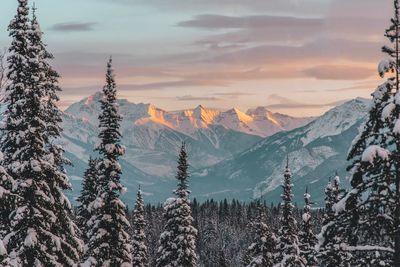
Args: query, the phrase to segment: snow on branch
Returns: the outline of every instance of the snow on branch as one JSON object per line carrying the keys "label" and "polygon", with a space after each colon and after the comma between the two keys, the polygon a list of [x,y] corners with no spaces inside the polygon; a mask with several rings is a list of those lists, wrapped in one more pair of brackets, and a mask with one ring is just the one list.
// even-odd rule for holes
{"label": "snow on branch", "polygon": [[383,59],[378,65],[378,70],[379,74],[382,78],[384,77],[386,73],[390,72],[394,72],[395,68],[395,61],[391,59]]}
{"label": "snow on branch", "polygon": [[365,149],[365,150],[362,155],[362,161],[365,162],[373,163],[374,159],[377,157],[378,157],[384,160],[388,160],[390,152],[387,150],[377,145],[372,145]]}

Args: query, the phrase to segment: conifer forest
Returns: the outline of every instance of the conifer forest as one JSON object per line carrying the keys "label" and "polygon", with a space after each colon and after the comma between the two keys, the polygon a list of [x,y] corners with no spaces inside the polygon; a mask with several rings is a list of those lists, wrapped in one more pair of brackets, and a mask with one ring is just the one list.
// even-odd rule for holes
{"label": "conifer forest", "polygon": [[[223,132],[225,138],[231,137],[229,145],[218,143],[235,151],[212,168],[206,168],[207,159],[198,139],[183,138],[182,132],[172,132],[181,121],[174,112],[163,116],[178,124],[170,124],[154,145],[170,149],[169,141],[173,140],[180,145],[173,153],[173,178],[168,181],[175,189],[163,185],[151,194],[149,188],[156,182],[139,178],[137,183],[128,183],[124,177],[135,179],[151,163],[159,167],[152,174],[165,169],[161,162],[163,156],[154,155],[135,170],[128,160],[141,153],[134,139],[143,133],[130,135],[131,144],[126,145],[126,103],[117,98],[126,91],[119,89],[117,61],[112,55],[104,59],[104,72],[98,97],[87,98],[82,107],[95,100],[100,113],[93,115],[96,135],[79,144],[90,149],[90,156],[83,159],[61,140],[73,140],[63,133],[79,132],[85,120],[68,128],[64,120],[73,120],[60,107],[63,89],[59,82],[63,74],[57,71],[51,46],[46,44],[46,37],[53,32],[41,27],[40,6],[28,0],[12,0],[17,8],[7,30],[9,46],[0,57],[1,116],[0,133],[0,266],[9,267],[229,267],[349,267],[353,266],[400,267],[400,12],[400,0],[390,0],[392,16],[387,18],[387,29],[374,34],[384,36],[386,41],[381,44],[382,61],[378,62],[378,74],[381,79],[370,92],[367,108],[358,110],[355,139],[343,129],[337,140],[350,139],[343,151],[331,154],[340,158],[327,164],[339,170],[317,180],[301,180],[302,174],[314,168],[314,177],[322,171],[311,165],[321,158],[318,150],[306,147],[315,158],[296,157],[282,137],[306,144],[308,138],[295,136],[298,127],[309,135],[311,127],[317,127],[323,119],[307,118],[291,129],[262,137],[233,130],[221,122],[233,113],[241,115],[241,123],[257,121],[255,111],[245,114],[235,109],[224,112],[199,109],[201,119],[209,123],[204,129]],[[274,157],[283,159],[269,172],[279,177],[276,187],[271,179],[258,184],[252,197],[235,194],[241,190],[252,191],[249,185],[255,166],[268,166]],[[335,119],[341,121],[352,117],[348,115],[341,117],[340,109],[362,106],[363,100],[356,100],[333,110]],[[160,110],[150,106],[155,125],[168,123],[161,120]],[[68,174],[73,165],[81,174],[80,187],[76,187],[77,176]],[[211,184],[230,169],[234,169],[227,180]],[[245,141],[254,146],[244,152],[237,144]],[[318,142],[333,142],[333,137],[322,136]],[[234,182],[238,190],[227,190],[227,195],[215,195],[225,192]],[[198,193],[199,187],[210,189],[210,194]],[[147,126],[144,137],[152,136],[152,128]],[[145,117],[136,121],[137,127],[145,125]],[[319,126],[317,132],[338,130]],[[150,200],[150,196],[160,193],[159,201]],[[195,116],[196,111],[186,111],[185,116]],[[249,157],[256,150],[258,158]],[[309,166],[299,168],[299,161]],[[265,142],[272,148],[263,149]],[[246,177],[240,176],[247,167]],[[277,196],[272,202],[271,191]],[[211,120],[221,124],[211,126]],[[323,152],[331,153],[325,145]]]}

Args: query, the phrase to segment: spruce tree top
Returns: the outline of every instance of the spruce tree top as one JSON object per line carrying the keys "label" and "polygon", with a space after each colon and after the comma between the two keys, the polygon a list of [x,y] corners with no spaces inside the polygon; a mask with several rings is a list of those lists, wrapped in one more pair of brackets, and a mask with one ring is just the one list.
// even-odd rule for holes
{"label": "spruce tree top", "polygon": [[181,147],[179,156],[178,161],[177,173],[176,178],[178,179],[179,183],[178,182],[178,187],[175,191],[175,193],[178,197],[183,198],[187,198],[190,192],[188,189],[188,177],[189,179],[188,168],[189,166],[187,158],[188,158],[186,150],[186,144],[183,142]]}
{"label": "spruce tree top", "polygon": [[118,112],[118,106],[116,94],[116,84],[114,79],[114,75],[112,67],[112,58],[110,58],[107,64],[106,83],[103,89],[103,98],[104,99],[100,100],[102,112],[99,117],[100,125],[99,123],[100,131],[99,138],[101,139],[101,143],[97,146],[97,150],[109,160],[116,160],[118,157],[124,155],[125,149],[120,143],[121,139],[120,128],[120,123],[122,119]]}

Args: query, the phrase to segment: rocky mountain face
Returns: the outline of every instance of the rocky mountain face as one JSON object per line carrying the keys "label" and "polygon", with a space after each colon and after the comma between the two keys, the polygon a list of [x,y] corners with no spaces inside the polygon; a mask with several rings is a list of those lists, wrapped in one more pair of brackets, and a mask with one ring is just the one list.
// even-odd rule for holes
{"label": "rocky mountain face", "polygon": [[195,196],[200,199],[211,198],[221,199],[226,197],[247,200],[261,197],[267,201],[276,203],[280,201],[281,190],[280,186],[288,156],[291,170],[293,175],[295,200],[302,206],[303,196],[306,186],[313,197],[318,206],[323,206],[324,189],[330,177],[334,176],[337,171],[342,178],[343,187],[348,185],[346,168],[348,164],[346,160],[348,150],[353,140],[358,133],[358,129],[365,119],[368,111],[369,101],[364,99],[356,99],[334,108],[307,125],[288,132],[281,132],[266,138],[230,159],[225,160],[211,167],[200,170],[193,175],[192,186]]}
{"label": "rocky mountain face", "polygon": [[[199,106],[193,109],[180,111],[170,112],[160,109],[151,104],[135,104],[125,100],[119,100],[120,112],[123,118],[121,129],[123,137],[122,142],[127,148],[127,152],[122,161],[124,182],[132,193],[140,183],[147,193],[149,199],[153,201],[163,201],[164,196],[168,196],[170,192],[169,188],[173,189],[177,154],[181,143],[186,141],[190,154],[191,166],[193,170],[207,168],[225,160],[232,159],[239,153],[247,149],[267,137],[279,132],[291,130],[309,123],[314,118],[295,118],[277,113],[272,113],[262,106],[245,113],[235,108],[230,110],[224,111]],[[79,194],[81,177],[86,167],[86,163],[90,155],[96,156],[92,150],[96,143],[98,131],[97,127],[100,108],[101,93],[97,93],[72,105],[65,111],[63,126],[64,130],[62,143],[64,143],[67,153],[67,157],[72,161],[74,167],[67,167],[75,190],[70,194],[74,198]],[[125,196],[128,200],[133,199],[134,194]]]}

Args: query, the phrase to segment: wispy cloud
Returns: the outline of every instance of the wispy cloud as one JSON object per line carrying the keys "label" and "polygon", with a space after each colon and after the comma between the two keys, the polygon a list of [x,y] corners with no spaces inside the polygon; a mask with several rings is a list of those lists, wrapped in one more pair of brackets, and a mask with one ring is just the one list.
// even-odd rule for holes
{"label": "wispy cloud", "polygon": [[[305,15],[314,15],[324,12],[331,1],[327,0],[276,0],[272,1],[258,0],[196,0],[189,1],[175,0],[166,0],[162,1],[156,0],[138,0],[134,1],[130,0],[115,0],[111,3],[133,6],[133,7],[138,5],[149,6],[159,11],[169,12],[196,11],[202,10],[204,11],[219,10],[236,11],[238,10],[262,12],[293,13],[299,13]],[[99,1],[105,1],[110,2],[109,0],[96,0]]]}
{"label": "wispy cloud", "polygon": [[65,23],[61,23],[55,24],[49,28],[53,31],[64,32],[82,32],[93,31],[97,23],[91,22],[67,22]]}
{"label": "wispy cloud", "polygon": [[234,63],[241,64],[259,65],[268,63],[269,65],[274,64],[304,62],[328,60],[346,60],[350,62],[376,62],[380,57],[380,48],[382,43],[373,41],[369,42],[362,42],[355,40],[339,39],[322,38],[299,46],[280,44],[282,45],[261,45],[219,55],[212,58],[205,59],[208,63],[230,64]]}
{"label": "wispy cloud", "polygon": [[197,96],[195,96],[189,95],[185,95],[181,97],[177,97],[177,100],[182,101],[219,101],[222,100],[216,97]]}
{"label": "wispy cloud", "polygon": [[374,81],[368,81],[356,83],[351,86],[342,88],[329,89],[326,91],[334,92],[338,92],[353,91],[357,90],[358,91],[366,91],[370,92],[374,91],[375,88],[382,83],[376,80]]}
{"label": "wispy cloud", "polygon": [[[130,91],[142,91],[163,90],[169,88],[176,88],[199,87],[208,87],[212,86],[221,87],[225,87],[227,86],[226,82],[221,81],[191,80],[181,80],[179,81],[173,81],[159,82],[139,84],[117,84],[118,90],[123,92]],[[100,85],[93,85],[78,87],[67,87],[63,88],[63,92],[70,94],[90,94],[99,90],[104,86],[99,84]]]}
{"label": "wispy cloud", "polygon": [[254,93],[242,92],[222,92],[218,93],[215,93],[212,95],[225,97],[236,98],[242,96],[250,96],[254,95]]}
{"label": "wispy cloud", "polygon": [[349,99],[345,99],[331,102],[327,103],[304,103],[296,101],[276,94],[271,94],[268,98],[268,99],[273,102],[277,102],[274,104],[268,105],[265,107],[272,109],[318,109],[332,107],[345,103]]}
{"label": "wispy cloud", "polygon": [[365,79],[377,74],[375,69],[371,67],[356,66],[352,66],[350,64],[346,65],[318,65],[314,67],[303,70],[307,76],[321,80],[360,80]]}
{"label": "wispy cloud", "polygon": [[172,81],[158,82],[152,83],[125,85],[123,86],[122,90],[134,90],[138,91],[139,90],[157,90],[169,88],[186,87],[204,87],[213,86],[224,87],[228,85],[227,82],[223,81],[207,80],[180,80],[176,81]]}
{"label": "wispy cloud", "polygon": [[324,19],[316,18],[298,18],[294,17],[272,16],[265,15],[245,16],[239,17],[209,14],[202,14],[204,15],[199,15],[190,20],[180,22],[176,25],[183,27],[187,27],[209,29],[235,29],[244,28],[248,29],[261,28],[273,28],[276,30],[280,30],[283,28],[294,27],[298,30],[301,26],[310,30],[310,31],[319,28],[323,25]]}

